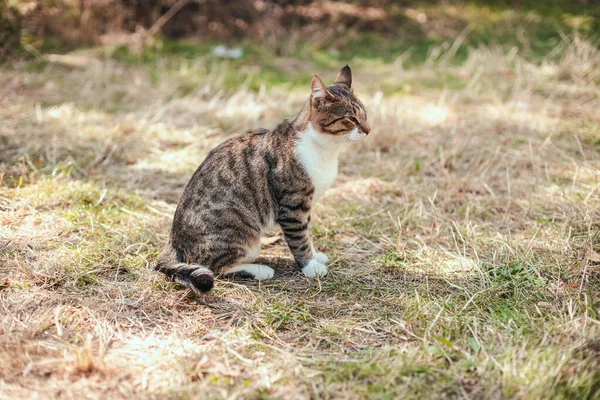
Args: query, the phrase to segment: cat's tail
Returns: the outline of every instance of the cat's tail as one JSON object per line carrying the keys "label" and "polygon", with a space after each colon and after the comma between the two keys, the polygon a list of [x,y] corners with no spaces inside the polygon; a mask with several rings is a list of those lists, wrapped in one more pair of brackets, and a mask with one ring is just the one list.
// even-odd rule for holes
{"label": "cat's tail", "polygon": [[172,280],[195,291],[202,292],[208,292],[214,287],[214,274],[209,268],[195,264],[188,264],[179,259],[175,250],[169,240],[164,250],[160,256],[154,269],[163,273]]}

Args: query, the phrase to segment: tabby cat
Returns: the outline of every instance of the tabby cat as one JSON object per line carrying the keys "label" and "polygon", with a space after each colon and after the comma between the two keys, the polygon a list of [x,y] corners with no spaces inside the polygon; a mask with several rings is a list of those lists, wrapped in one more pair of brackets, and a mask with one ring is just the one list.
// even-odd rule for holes
{"label": "tabby cat", "polygon": [[338,172],[338,156],[345,144],[364,138],[370,131],[364,105],[353,95],[351,69],[346,65],[338,74],[333,85],[327,87],[317,75],[311,81],[311,95],[298,115],[291,121],[285,120],[272,131],[260,130],[228,140],[213,149],[195,172],[183,193],[175,213],[169,240],[155,268],[179,283],[199,292],[209,291],[214,286],[214,275],[234,275],[260,280],[273,278],[274,270],[266,265],[253,264],[259,253],[261,235],[276,223],[280,225],[297,266],[307,278],[327,275],[327,256],[315,250],[310,235],[310,214],[312,206],[332,184]]}

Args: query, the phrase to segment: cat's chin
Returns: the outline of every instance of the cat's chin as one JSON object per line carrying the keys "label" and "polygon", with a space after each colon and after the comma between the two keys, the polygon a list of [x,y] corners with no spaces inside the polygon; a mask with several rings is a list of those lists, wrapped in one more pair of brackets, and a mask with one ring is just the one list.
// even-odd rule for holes
{"label": "cat's chin", "polygon": [[361,133],[352,133],[347,136],[348,141],[352,142],[356,142],[362,140],[367,137],[367,134]]}
{"label": "cat's chin", "polygon": [[368,134],[362,132],[356,127],[355,127],[346,135],[346,139],[351,142],[355,142],[364,139],[367,135]]}

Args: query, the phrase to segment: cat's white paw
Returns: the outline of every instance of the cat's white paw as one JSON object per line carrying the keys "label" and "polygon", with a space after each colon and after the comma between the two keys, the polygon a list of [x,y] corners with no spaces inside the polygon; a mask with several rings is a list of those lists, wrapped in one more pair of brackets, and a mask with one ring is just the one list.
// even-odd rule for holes
{"label": "cat's white paw", "polygon": [[325,254],[321,252],[314,251],[313,254],[313,258],[319,262],[319,263],[324,264],[328,262],[329,260],[328,256]]}
{"label": "cat's white paw", "polygon": [[254,279],[259,280],[264,280],[273,278],[274,274],[274,270],[266,265],[252,264],[240,264],[235,266],[227,268],[223,271],[223,275],[236,274],[234,273],[243,274],[247,274],[251,275]]}
{"label": "cat's white paw", "polygon": [[305,267],[303,267],[302,271],[306,277],[313,278],[317,276],[325,276],[328,272],[326,266],[321,263],[314,257]]}
{"label": "cat's white paw", "polygon": [[271,268],[267,266],[263,265],[256,265],[253,272],[254,276],[254,279],[259,280],[261,280],[272,279],[274,275],[274,270]]}

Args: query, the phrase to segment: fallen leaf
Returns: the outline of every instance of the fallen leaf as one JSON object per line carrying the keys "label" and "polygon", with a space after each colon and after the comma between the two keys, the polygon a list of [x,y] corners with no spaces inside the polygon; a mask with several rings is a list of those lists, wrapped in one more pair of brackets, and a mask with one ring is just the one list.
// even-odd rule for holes
{"label": "fallen leaf", "polygon": [[591,248],[590,248],[587,255],[587,260],[596,263],[600,263],[600,254],[595,251]]}
{"label": "fallen leaf", "polygon": [[335,239],[340,242],[346,244],[352,245],[356,243],[360,238],[358,235],[351,233],[340,233],[335,235]]}
{"label": "fallen leaf", "polygon": [[554,308],[552,304],[548,302],[541,301],[536,304],[540,307],[551,309]]}
{"label": "fallen leaf", "polygon": [[119,305],[129,306],[134,308],[138,308],[139,307],[139,303],[136,301],[132,299],[128,298],[120,298],[115,300],[115,302]]}

